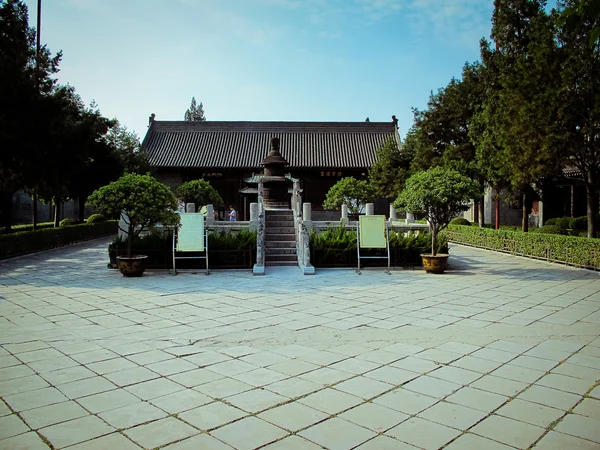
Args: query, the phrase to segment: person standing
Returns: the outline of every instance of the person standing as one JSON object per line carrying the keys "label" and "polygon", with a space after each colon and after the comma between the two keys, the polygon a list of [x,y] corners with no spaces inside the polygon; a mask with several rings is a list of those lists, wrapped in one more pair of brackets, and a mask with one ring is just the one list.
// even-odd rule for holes
{"label": "person standing", "polygon": [[229,217],[229,221],[232,222],[236,221],[237,219],[237,215],[236,210],[235,210],[233,205],[230,205],[230,210],[228,215]]}

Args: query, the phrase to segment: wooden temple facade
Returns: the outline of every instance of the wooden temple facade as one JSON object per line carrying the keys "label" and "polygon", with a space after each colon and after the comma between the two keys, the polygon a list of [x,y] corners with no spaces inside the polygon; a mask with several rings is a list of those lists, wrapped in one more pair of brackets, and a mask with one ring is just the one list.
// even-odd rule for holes
{"label": "wooden temple facade", "polygon": [[299,180],[303,191],[303,201],[312,203],[313,210],[318,215],[327,192],[341,178],[350,176],[366,180],[370,166],[376,161],[377,151],[385,142],[391,139],[400,144],[396,117],[389,122],[276,122],[218,121],[189,122],[183,121],[157,121],[152,114],[147,133],[142,144],[157,177],[160,181],[174,188],[186,181],[202,178],[209,182],[219,193],[227,205],[232,204],[237,207],[239,220],[247,220],[249,216],[249,204],[257,201],[257,183],[262,170],[259,163],[269,154],[271,137],[279,137],[281,154],[289,163],[286,174],[289,178]]}

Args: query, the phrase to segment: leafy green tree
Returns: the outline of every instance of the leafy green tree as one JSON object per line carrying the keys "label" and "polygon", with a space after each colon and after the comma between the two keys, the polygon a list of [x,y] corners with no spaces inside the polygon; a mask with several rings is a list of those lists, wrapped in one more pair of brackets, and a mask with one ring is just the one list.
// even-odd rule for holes
{"label": "leafy green tree", "polygon": [[591,49],[599,44],[600,36],[600,0],[573,0],[560,2],[559,5],[563,7],[557,23],[563,30],[575,33],[580,30],[590,30],[585,33],[589,34],[588,45]]}
{"label": "leafy green tree", "polygon": [[58,71],[61,54],[52,57],[45,45],[41,48],[39,57],[36,56],[36,45],[35,32],[28,24],[28,11],[24,2],[17,0],[1,0],[0,5],[0,147],[0,203],[1,222],[8,231],[11,227],[12,196],[15,192],[26,187],[27,183],[25,176],[45,149],[36,144],[40,126],[47,117],[42,117],[40,103],[44,97],[53,91],[56,80],[53,77]]}
{"label": "leafy green tree", "polygon": [[326,194],[326,198],[323,204],[323,208],[329,210],[339,210],[343,204],[347,205],[350,214],[359,214],[367,203],[372,202],[376,199],[376,190],[366,180],[358,180],[353,177],[345,177],[340,180],[334,185],[330,189]]}
{"label": "leafy green tree", "polygon": [[184,121],[191,121],[195,122],[200,121],[206,121],[205,114],[204,116],[203,106],[202,102],[196,103],[195,97],[192,97],[190,108],[186,110],[184,117]]}
{"label": "leafy green tree", "polygon": [[390,139],[381,146],[377,152],[377,160],[372,166],[369,171],[369,182],[379,196],[391,200],[395,199],[403,188],[405,182],[409,175],[410,168],[414,153],[412,153],[412,147],[399,147],[395,140]]}
{"label": "leafy green tree", "polygon": [[95,207],[97,212],[108,217],[118,217],[121,213],[126,225],[126,229],[121,228],[127,235],[128,256],[132,257],[132,240],[141,233],[158,224],[169,225],[175,225],[179,223],[180,216],[175,213],[177,206],[177,201],[170,189],[149,175],[142,175],[129,173],[124,175],[116,181],[104,186],[93,192],[88,199],[89,203]]}
{"label": "leafy green tree", "polygon": [[560,67],[561,83],[559,107],[559,123],[561,127],[561,138],[567,165],[577,168],[586,189],[587,197],[588,237],[595,237],[598,225],[596,219],[598,212],[598,190],[600,186],[600,75],[600,30],[600,1],[592,2],[577,0],[566,0],[560,4],[564,8],[562,16],[575,12],[577,20],[562,22],[557,34],[560,47],[561,60]]}
{"label": "leafy green tree", "polygon": [[204,205],[211,204],[218,208],[224,207],[224,201],[216,190],[208,182],[203,179],[196,180],[185,182],[176,189],[175,194],[178,198],[182,199],[184,203],[194,203],[198,210]]}
{"label": "leafy green tree", "polygon": [[481,189],[478,183],[452,169],[439,166],[415,174],[408,179],[405,187],[394,203],[394,207],[405,209],[416,214],[424,214],[429,221],[432,237],[432,256],[437,255],[437,239],[440,231],[447,226],[450,221],[460,213],[469,209],[471,199],[481,196]]}

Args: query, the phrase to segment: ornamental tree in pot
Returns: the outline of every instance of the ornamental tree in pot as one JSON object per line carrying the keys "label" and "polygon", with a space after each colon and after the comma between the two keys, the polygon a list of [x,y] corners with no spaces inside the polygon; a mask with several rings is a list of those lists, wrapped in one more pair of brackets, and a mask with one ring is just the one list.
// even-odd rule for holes
{"label": "ornamental tree in pot", "polygon": [[127,257],[117,257],[121,273],[125,276],[141,276],[144,270],[144,255],[132,255],[132,241],[143,232],[160,223],[165,226],[178,225],[180,218],[175,212],[177,205],[177,201],[170,189],[151,176],[130,173],[124,175],[116,181],[100,188],[91,194],[88,199],[88,203],[94,206],[98,213],[111,217],[116,217],[120,214],[126,224],[126,228],[118,227],[127,234]]}
{"label": "ornamental tree in pot", "polygon": [[432,255],[422,255],[423,261],[423,266],[427,272],[438,273],[443,273],[447,266],[448,254],[437,254],[437,238],[441,230],[446,227],[451,220],[462,212],[468,210],[472,199],[480,198],[482,194],[478,183],[452,169],[441,167],[436,167],[416,173],[407,180],[405,188],[394,202],[394,208],[404,208],[410,212],[425,215],[430,225],[432,240]]}

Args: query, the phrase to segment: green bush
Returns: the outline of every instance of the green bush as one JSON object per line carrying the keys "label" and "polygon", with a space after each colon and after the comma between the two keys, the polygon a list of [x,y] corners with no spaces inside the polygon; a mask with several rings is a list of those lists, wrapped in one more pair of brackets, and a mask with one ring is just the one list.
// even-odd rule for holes
{"label": "green bush", "polygon": [[21,255],[63,246],[76,242],[92,239],[117,233],[117,221],[110,221],[108,222],[93,224],[79,224],[67,227],[51,228],[44,228],[36,230],[15,232],[10,234],[0,235],[0,259]]}
{"label": "green bush", "polygon": [[59,226],[62,227],[70,226],[75,225],[79,223],[77,219],[73,218],[65,218],[59,222]]}
{"label": "green bush", "polygon": [[532,228],[528,231],[535,233],[557,234],[562,234],[561,231],[560,227],[557,225],[550,225],[546,224],[541,227],[537,228]]}
{"label": "green bush", "polygon": [[[357,264],[356,236],[355,230],[342,227],[328,228],[321,233],[313,232],[310,237],[310,243],[313,265],[320,266],[332,266],[349,267]],[[390,251],[393,264],[420,265],[421,261],[420,254],[425,253],[431,253],[431,235],[427,233],[411,233],[397,232],[390,229]],[[437,251],[441,253],[447,253],[448,249],[446,236],[440,236],[437,241],[438,246]],[[367,255],[386,256],[386,251],[379,249],[361,249],[361,254]],[[362,266],[364,262],[370,265],[384,265],[383,260],[361,261]]]}
{"label": "green bush", "polygon": [[104,216],[101,214],[91,214],[86,221],[86,223],[96,223],[105,222],[106,220],[105,216]]}
{"label": "green bush", "polygon": [[547,220],[546,220],[544,224],[547,225],[557,225],[557,222],[558,218],[552,218]]}
{"label": "green bush", "polygon": [[[10,233],[27,231],[32,230],[33,230],[33,225],[31,224],[22,224],[18,225],[12,225]],[[49,228],[53,228],[54,226],[54,222],[42,222],[37,224],[37,229]],[[0,234],[7,234],[3,228],[1,229],[0,230]]]}
{"label": "green bush", "polygon": [[587,231],[588,227],[588,220],[587,216],[580,216],[582,217],[572,218],[570,222],[570,228],[578,232],[583,231]]}
{"label": "green bush", "polygon": [[541,233],[526,233],[451,225],[445,233],[449,241],[472,246],[511,253],[512,254],[568,264],[573,266],[591,268],[596,269],[600,267],[600,240],[578,237]]}
{"label": "green bush", "polygon": [[459,225],[470,226],[471,224],[471,222],[470,221],[466,219],[461,217],[458,217],[453,219],[448,223],[455,225]]}

